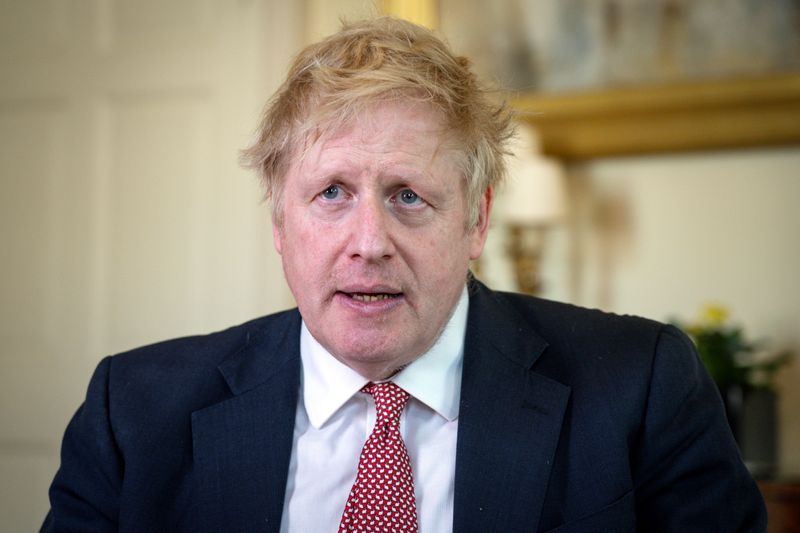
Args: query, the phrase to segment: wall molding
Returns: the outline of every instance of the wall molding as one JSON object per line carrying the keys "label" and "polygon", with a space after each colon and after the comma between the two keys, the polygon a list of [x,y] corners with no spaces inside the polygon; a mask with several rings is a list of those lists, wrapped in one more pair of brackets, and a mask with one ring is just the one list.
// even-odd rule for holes
{"label": "wall molding", "polygon": [[692,82],[647,87],[615,89],[566,94],[552,94],[536,93],[512,95],[509,102],[522,119],[532,124],[540,133],[544,153],[561,159],[572,160],[610,156],[792,144],[800,143],[800,74],[716,81]]}

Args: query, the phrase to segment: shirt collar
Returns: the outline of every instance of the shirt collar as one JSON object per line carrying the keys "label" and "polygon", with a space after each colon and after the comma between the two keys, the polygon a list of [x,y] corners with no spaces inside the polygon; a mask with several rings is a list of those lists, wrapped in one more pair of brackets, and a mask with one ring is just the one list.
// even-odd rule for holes
{"label": "shirt collar", "polygon": [[[468,312],[468,293],[465,285],[454,311],[438,339],[428,351],[397,374],[391,380],[410,394],[448,420],[453,422],[458,415],[464,339]],[[303,321],[301,330],[300,347],[303,371],[303,381],[302,392],[305,406],[311,425],[318,429],[346,402],[369,381],[331,355],[311,334]]]}

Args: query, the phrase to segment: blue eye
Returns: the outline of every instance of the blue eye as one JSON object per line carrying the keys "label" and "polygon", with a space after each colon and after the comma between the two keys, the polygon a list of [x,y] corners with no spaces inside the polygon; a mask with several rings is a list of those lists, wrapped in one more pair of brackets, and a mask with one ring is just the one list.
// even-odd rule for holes
{"label": "blue eye", "polygon": [[413,191],[409,189],[404,189],[398,195],[400,202],[406,205],[413,205],[417,203],[421,200],[417,194]]}
{"label": "blue eye", "polygon": [[326,188],[321,194],[324,199],[331,200],[335,199],[339,196],[340,190],[337,185],[331,185]]}

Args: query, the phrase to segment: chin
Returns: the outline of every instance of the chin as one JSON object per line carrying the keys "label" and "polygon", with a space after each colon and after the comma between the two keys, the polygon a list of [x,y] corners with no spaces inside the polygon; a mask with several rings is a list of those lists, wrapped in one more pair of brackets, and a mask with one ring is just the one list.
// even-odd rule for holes
{"label": "chin", "polygon": [[417,357],[414,357],[408,360],[408,354],[413,352],[398,349],[399,347],[395,345],[390,347],[378,347],[373,343],[359,343],[355,344],[349,344],[336,352],[340,360],[348,366],[363,374],[365,369],[369,369],[371,374],[375,372],[383,373],[384,369],[390,369],[397,370],[407,365]]}
{"label": "chin", "polygon": [[378,365],[385,364],[390,364],[391,362],[400,358],[400,354],[396,353],[396,350],[388,350],[369,343],[364,344],[359,343],[356,345],[349,345],[345,347],[339,352],[345,360],[355,363],[370,365],[374,364]]}

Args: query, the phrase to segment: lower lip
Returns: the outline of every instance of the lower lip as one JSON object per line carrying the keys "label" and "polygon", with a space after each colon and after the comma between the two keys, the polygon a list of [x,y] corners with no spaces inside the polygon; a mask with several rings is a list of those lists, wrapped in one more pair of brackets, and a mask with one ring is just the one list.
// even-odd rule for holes
{"label": "lower lip", "polygon": [[403,295],[372,301],[357,300],[344,293],[338,292],[334,295],[334,300],[340,305],[357,313],[367,315],[372,315],[384,313],[393,310],[399,306],[405,301]]}

